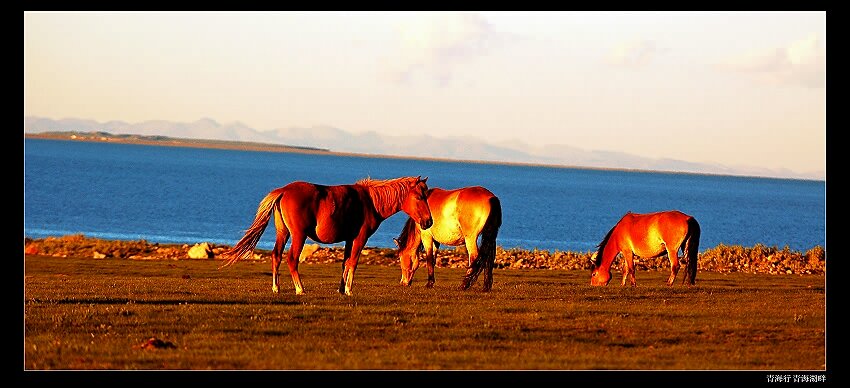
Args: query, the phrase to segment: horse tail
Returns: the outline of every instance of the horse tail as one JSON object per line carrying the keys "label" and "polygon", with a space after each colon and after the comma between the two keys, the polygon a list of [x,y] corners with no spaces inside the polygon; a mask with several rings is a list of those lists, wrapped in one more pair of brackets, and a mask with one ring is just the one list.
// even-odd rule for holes
{"label": "horse tail", "polygon": [[485,274],[483,288],[484,291],[490,291],[493,282],[492,275],[492,271],[495,267],[496,249],[496,240],[499,229],[502,223],[502,212],[500,200],[494,196],[489,199],[490,207],[490,211],[481,233],[481,245],[479,249],[479,254],[472,266],[472,271],[464,277],[464,288],[471,286],[477,279],[480,274],[483,270]]}
{"label": "horse tail", "polygon": [[699,246],[699,241],[701,232],[700,225],[694,217],[690,217],[687,222],[688,226],[688,237],[686,240],[685,249],[684,249],[687,256],[687,279],[691,285],[695,284],[695,280],[697,273],[697,266]]}
{"label": "horse tail", "polygon": [[222,254],[227,260],[219,269],[229,266],[239,260],[249,258],[265,230],[271,218],[272,212],[276,210],[280,214],[280,206],[279,202],[284,193],[284,188],[279,188],[270,192],[260,203],[258,207],[255,219],[244,235],[234,247]]}

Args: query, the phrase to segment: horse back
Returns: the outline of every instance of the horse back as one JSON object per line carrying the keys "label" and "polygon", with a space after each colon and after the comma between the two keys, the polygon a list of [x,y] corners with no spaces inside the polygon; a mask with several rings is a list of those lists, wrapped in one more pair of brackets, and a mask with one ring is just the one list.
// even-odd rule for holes
{"label": "horse back", "polygon": [[451,190],[446,190],[438,188],[432,188],[429,193],[428,201],[432,214],[434,225],[428,230],[438,242],[449,245],[456,245],[462,243],[465,235],[479,235],[491,213],[491,199],[496,196],[485,188],[478,186],[472,186]]}
{"label": "horse back", "polygon": [[366,210],[365,202],[370,200],[368,194],[362,189],[355,185],[343,185],[329,186],[300,181],[296,181],[284,186],[281,206],[287,225],[303,231],[311,238],[317,241],[327,243],[333,243],[353,238],[370,215]]}
{"label": "horse back", "polygon": [[678,248],[688,234],[689,222],[693,217],[676,210],[671,210],[645,214],[627,213],[616,226],[615,233],[620,237],[628,240],[635,251],[644,251],[648,254],[640,256],[650,256],[649,251],[657,250],[659,242]]}
{"label": "horse back", "polygon": [[687,227],[688,221],[692,217],[677,210],[671,210],[642,214],[628,212],[621,220],[619,224],[631,227],[635,229],[653,229],[678,228]]}

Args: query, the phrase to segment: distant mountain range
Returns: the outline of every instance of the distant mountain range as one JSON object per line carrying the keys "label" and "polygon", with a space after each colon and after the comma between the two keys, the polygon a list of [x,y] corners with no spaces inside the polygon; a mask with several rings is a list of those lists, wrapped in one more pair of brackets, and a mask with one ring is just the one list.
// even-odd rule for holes
{"label": "distant mountain range", "polygon": [[28,115],[25,119],[24,133],[63,132],[69,131],[86,132],[108,132],[114,134],[124,134],[263,143],[324,149],[336,152],[447,159],[540,164],[575,167],[681,172],[729,175],[825,180],[825,171],[797,172],[786,169],[771,169],[747,166],[726,166],[718,164],[695,163],[681,160],[648,158],[622,152],[589,150],[563,145],[549,145],[537,147],[517,142],[509,142],[494,144],[470,137],[395,136],[381,135],[373,131],[357,134],[327,126],[317,126],[306,128],[290,128],[259,131],[238,122],[224,125],[208,118],[189,123],[154,120],[133,124],[120,121],[99,122],[92,120],[70,118],[58,120]]}

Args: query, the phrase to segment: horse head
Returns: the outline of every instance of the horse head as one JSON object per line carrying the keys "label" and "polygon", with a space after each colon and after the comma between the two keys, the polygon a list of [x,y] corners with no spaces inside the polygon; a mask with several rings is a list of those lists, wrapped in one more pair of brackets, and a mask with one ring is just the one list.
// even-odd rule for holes
{"label": "horse head", "polygon": [[591,275],[591,280],[590,284],[593,286],[606,286],[610,282],[611,278],[611,274],[610,269],[608,271],[604,271],[599,268],[593,267]]}
{"label": "horse head", "polygon": [[420,265],[419,254],[423,251],[417,223],[412,218],[408,218],[399,237],[393,239],[398,249],[397,251],[401,268],[401,275],[400,284],[407,286],[411,284],[414,274]]}
{"label": "horse head", "polygon": [[593,286],[605,286],[609,283],[611,279],[611,275],[610,268],[606,271],[601,268],[602,266],[597,264],[597,257],[598,253],[594,252],[589,259],[591,263],[591,280],[590,284]]}
{"label": "horse head", "polygon": [[399,256],[401,268],[401,275],[400,284],[404,286],[409,286],[412,282],[414,274],[420,265],[419,255],[418,257],[419,249],[403,249],[399,251]]}
{"label": "horse head", "polygon": [[427,200],[428,187],[426,182],[428,178],[422,179],[420,175],[415,181],[411,181],[410,186],[401,208],[407,214],[419,224],[422,229],[426,229],[430,228],[433,222],[429,206]]}

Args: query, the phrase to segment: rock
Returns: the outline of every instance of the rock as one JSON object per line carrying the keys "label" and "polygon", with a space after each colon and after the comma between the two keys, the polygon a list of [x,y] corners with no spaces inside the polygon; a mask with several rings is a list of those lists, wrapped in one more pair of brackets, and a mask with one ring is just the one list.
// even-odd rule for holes
{"label": "rock", "polygon": [[302,251],[299,258],[299,262],[303,262],[319,249],[321,247],[317,244],[305,244],[303,247]]}
{"label": "rock", "polygon": [[30,244],[26,246],[25,245],[24,252],[25,254],[30,255],[34,255],[39,253],[38,245],[34,244]]}
{"label": "rock", "polygon": [[211,247],[209,243],[202,243],[196,244],[189,249],[188,254],[189,259],[209,259],[214,257]]}
{"label": "rock", "polygon": [[102,253],[95,251],[94,250],[92,258],[93,257],[95,259],[104,259],[106,256],[107,255]]}
{"label": "rock", "polygon": [[170,341],[166,341],[159,339],[155,337],[152,337],[140,345],[133,348],[150,349],[177,349],[176,345]]}

